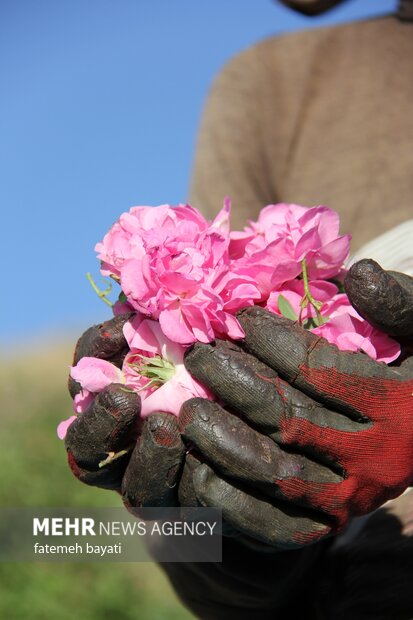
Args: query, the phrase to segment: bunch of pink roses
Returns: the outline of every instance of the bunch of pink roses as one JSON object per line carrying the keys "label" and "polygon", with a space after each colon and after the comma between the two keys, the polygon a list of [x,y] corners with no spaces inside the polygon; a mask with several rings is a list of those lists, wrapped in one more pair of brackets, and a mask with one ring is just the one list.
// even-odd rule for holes
{"label": "bunch of pink roses", "polygon": [[[367,323],[351,306],[347,297],[339,288],[345,271],[343,265],[348,257],[350,236],[339,236],[339,214],[324,206],[310,208],[293,204],[269,205],[262,210],[256,223],[251,221],[244,231],[230,231],[230,202],[226,200],[223,208],[212,222],[207,221],[198,211],[189,205],[149,207],[134,207],[127,213],[122,214],[95,249],[101,262],[101,274],[117,281],[122,291],[113,308],[114,314],[133,311],[135,317],[124,325],[124,334],[130,349],[121,368],[97,358],[83,358],[71,370],[71,375],[83,389],[75,399],[75,414],[83,413],[97,393],[113,382],[125,384],[125,389],[137,390],[141,397],[143,418],[155,411],[165,411],[177,415],[183,402],[193,396],[212,398],[205,388],[189,376],[182,361],[185,350],[192,342],[210,342],[217,338],[242,339],[244,333],[235,315],[242,307],[258,304],[275,313],[284,315],[325,338],[342,350],[363,351],[374,359],[388,363],[397,358],[400,352],[399,344]],[[75,415],[58,426],[58,435],[63,438]]]}

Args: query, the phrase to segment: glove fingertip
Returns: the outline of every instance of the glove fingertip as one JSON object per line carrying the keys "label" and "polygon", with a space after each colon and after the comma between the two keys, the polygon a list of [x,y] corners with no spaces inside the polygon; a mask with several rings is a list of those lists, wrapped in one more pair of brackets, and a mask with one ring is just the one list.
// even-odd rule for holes
{"label": "glove fingertip", "polygon": [[181,441],[177,419],[174,415],[167,413],[157,412],[150,415],[147,422],[152,437],[156,444],[165,447],[172,447],[180,445]]}
{"label": "glove fingertip", "polygon": [[93,470],[84,469],[79,464],[70,450],[67,450],[67,459],[69,467],[73,475],[81,482],[89,486],[93,486],[108,490],[112,490],[119,491],[122,481],[123,475],[130,457],[128,452],[116,460],[104,467]]}

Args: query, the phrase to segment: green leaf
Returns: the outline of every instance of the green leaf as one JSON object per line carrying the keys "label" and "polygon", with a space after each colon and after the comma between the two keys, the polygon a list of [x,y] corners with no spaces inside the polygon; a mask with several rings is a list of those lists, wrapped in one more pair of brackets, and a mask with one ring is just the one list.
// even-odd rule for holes
{"label": "green leaf", "polygon": [[303,323],[303,328],[308,330],[313,329],[322,325],[328,322],[330,318],[331,317],[325,316],[321,316],[319,320],[317,317],[311,317],[306,319]]}
{"label": "green leaf", "polygon": [[175,373],[175,369],[166,367],[160,367],[142,366],[140,370],[141,371],[141,375],[146,377],[150,379],[161,383],[162,384],[172,378]]}
{"label": "green leaf", "polygon": [[305,329],[310,330],[315,328],[318,327],[318,323],[315,317],[312,317],[308,318],[303,322],[302,327]]}
{"label": "green leaf", "polygon": [[122,290],[120,294],[119,293],[118,301],[121,303],[125,303],[127,302],[127,298],[124,292]]}
{"label": "green leaf", "polygon": [[165,360],[164,360],[158,355],[153,356],[155,357],[149,357],[141,355],[140,354],[140,358],[145,365],[152,366],[161,367],[161,368],[165,367]]}
{"label": "green leaf", "polygon": [[295,312],[289,301],[281,294],[280,294],[278,298],[278,307],[282,315],[283,316],[293,321],[297,321],[298,317]]}

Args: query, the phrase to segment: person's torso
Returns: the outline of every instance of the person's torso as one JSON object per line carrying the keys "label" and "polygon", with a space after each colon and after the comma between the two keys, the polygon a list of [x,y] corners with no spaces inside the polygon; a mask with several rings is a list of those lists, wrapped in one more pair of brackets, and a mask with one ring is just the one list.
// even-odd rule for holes
{"label": "person's torso", "polygon": [[265,55],[268,70],[273,60],[276,74],[273,82],[268,82],[268,101],[261,92],[262,120],[268,127],[265,149],[278,200],[308,205],[325,204],[340,212],[343,232],[352,232],[354,248],[406,219],[413,217],[413,23],[402,23],[393,16],[273,39],[262,43],[260,53]]}

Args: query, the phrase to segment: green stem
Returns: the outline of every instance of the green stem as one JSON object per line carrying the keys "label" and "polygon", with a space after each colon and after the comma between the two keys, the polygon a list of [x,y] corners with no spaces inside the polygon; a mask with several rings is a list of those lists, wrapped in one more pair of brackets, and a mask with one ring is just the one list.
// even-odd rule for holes
{"label": "green stem", "polygon": [[100,299],[106,303],[109,307],[113,307],[113,303],[107,298],[107,296],[112,290],[112,285],[110,284],[108,288],[102,291],[99,289],[93,279],[93,278],[89,271],[86,275],[88,280],[91,285],[93,289]]}
{"label": "green stem", "polygon": [[[323,321],[323,318],[320,311],[323,304],[320,302],[314,299],[311,293],[309,285],[307,269],[306,260],[304,257],[301,262],[304,287],[305,294],[302,300],[300,305],[301,311],[305,308],[308,302],[314,307],[319,324],[321,325]],[[300,320],[301,318],[301,312],[300,313]]]}

